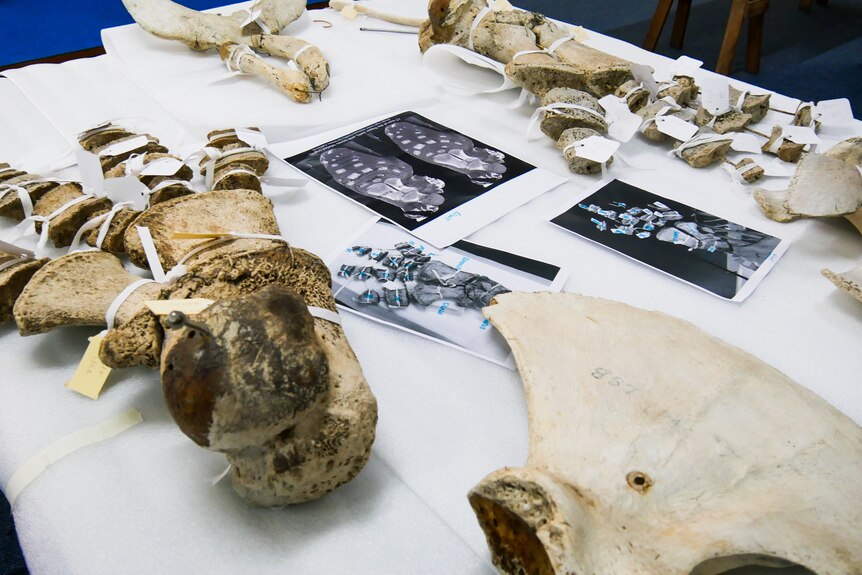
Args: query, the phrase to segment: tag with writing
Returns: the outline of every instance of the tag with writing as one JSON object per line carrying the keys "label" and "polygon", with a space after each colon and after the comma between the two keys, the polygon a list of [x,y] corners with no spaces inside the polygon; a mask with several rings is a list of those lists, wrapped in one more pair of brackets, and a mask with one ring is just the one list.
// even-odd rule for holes
{"label": "tag with writing", "polygon": [[784,138],[796,144],[818,144],[822,142],[816,134],[813,128],[802,126],[783,126],[782,129]]}
{"label": "tag with writing", "polygon": [[720,115],[729,111],[731,108],[729,97],[729,82],[724,78],[711,75],[703,79],[701,83],[702,97],[702,105],[706,111],[714,115]]}
{"label": "tag with writing", "polygon": [[99,348],[106,332],[102,332],[89,338],[90,342],[78,367],[70,380],[65,386],[70,389],[95,400],[98,398],[111,372],[111,368],[103,364],[99,357]]}
{"label": "tag with writing", "polygon": [[740,133],[733,134],[733,140],[731,147],[734,151],[761,154],[762,152],[762,141],[752,134]]}
{"label": "tag with writing", "polygon": [[655,79],[654,80],[652,69],[648,66],[642,64],[632,63],[631,69],[636,82],[643,84],[645,88],[649,91],[651,95],[655,96],[659,90],[659,86]]}
{"label": "tag with writing", "polygon": [[604,164],[610,159],[620,146],[621,143],[598,136],[591,136],[577,143],[574,149],[576,156]]}
{"label": "tag with writing", "polygon": [[609,125],[608,132],[611,138],[621,142],[628,142],[637,133],[638,129],[643,121],[641,117],[635,114],[630,111],[626,102],[622,99],[612,95],[608,95],[599,100],[600,105],[606,110],[606,119]]}
{"label": "tag with writing", "polygon": [[167,315],[174,311],[179,311],[188,315],[192,315],[200,313],[215,302],[212,300],[201,298],[192,298],[190,299],[162,300],[149,300],[144,302],[151,312],[159,316]]}
{"label": "tag with writing", "polygon": [[660,116],[656,118],[656,127],[662,133],[680,141],[685,142],[691,139],[698,131],[698,127],[693,124],[684,121],[679,118],[672,116]]}
{"label": "tag with writing", "polygon": [[159,158],[149,163],[140,171],[140,175],[145,176],[171,176],[175,174],[181,169],[184,164],[181,160],[174,158]]}
{"label": "tag with writing", "polygon": [[819,115],[819,120],[825,125],[846,125],[854,120],[852,109],[848,98],[842,98],[838,99],[820,101],[814,108]]}

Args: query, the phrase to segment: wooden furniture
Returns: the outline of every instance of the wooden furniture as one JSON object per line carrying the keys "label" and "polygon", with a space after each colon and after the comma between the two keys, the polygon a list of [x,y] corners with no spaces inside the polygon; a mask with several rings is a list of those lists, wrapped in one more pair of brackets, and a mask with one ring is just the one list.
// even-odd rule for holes
{"label": "wooden furniture", "polygon": [[[757,74],[759,70],[762,47],[764,16],[769,6],[769,0],[732,0],[726,29],[715,70],[720,74],[729,75],[744,21],[748,20],[748,31],[746,71]],[[644,47],[650,51],[654,50],[668,16],[674,0],[659,0],[644,42]],[[670,45],[675,48],[682,47],[692,0],[678,0]],[[810,5],[813,0],[802,0],[802,4]],[[818,0],[822,4],[825,0]]]}

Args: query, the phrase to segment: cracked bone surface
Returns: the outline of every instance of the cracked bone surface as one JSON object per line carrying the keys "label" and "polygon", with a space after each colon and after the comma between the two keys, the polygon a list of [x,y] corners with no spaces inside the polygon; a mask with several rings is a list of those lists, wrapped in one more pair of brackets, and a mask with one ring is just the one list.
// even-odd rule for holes
{"label": "cracked bone surface", "polygon": [[[172,329],[165,344],[162,365],[162,385],[168,407],[181,429],[199,445],[225,453],[232,467],[233,488],[245,501],[264,506],[279,506],[317,499],[353,478],[367,463],[375,434],[377,415],[376,402],[340,326],[323,319],[311,318],[303,298],[281,285],[271,285],[250,295],[223,300]],[[320,303],[330,310],[335,311],[327,268],[320,263],[312,290],[328,301]]]}
{"label": "cracked bone surface", "polygon": [[337,11],[350,10],[355,10],[355,13],[363,14],[369,17],[386,21],[392,23],[407,26],[418,27],[422,25],[425,20],[424,18],[419,19],[390,13],[380,10],[349,0],[329,0],[329,7]]}
{"label": "cracked bone surface", "polygon": [[858,267],[843,273],[837,273],[827,269],[821,270],[822,275],[831,281],[838,288],[846,292],[862,303],[862,264]]}
{"label": "cracked bone surface", "polygon": [[483,16],[474,27],[474,22],[486,5],[485,0],[432,0],[429,4],[429,18],[420,29],[419,47],[424,52],[432,45],[446,43],[470,49],[505,64],[507,76],[524,89],[539,96],[556,87],[567,87],[585,91],[599,98],[614,93],[620,86],[633,79],[630,62],[591,48],[573,39],[558,45],[553,53],[520,53],[548,50],[557,42],[572,35],[569,30],[537,13],[513,10],[492,10]]}
{"label": "cracked bone surface", "polygon": [[484,313],[512,347],[526,391],[530,430],[529,459],[524,467],[499,469],[480,482],[470,493],[470,501],[485,532],[495,565],[508,574],[619,573],[660,573],[664,575],[712,575],[746,565],[801,566],[819,574],[862,573],[862,429],[823,400],[758,359],[679,319],[614,302],[570,294],[502,294]]}
{"label": "cracked bone surface", "polygon": [[862,176],[855,167],[840,160],[816,153],[807,153],[799,162],[795,173],[786,190],[773,191],[764,189],[756,189],[753,196],[766,216],[776,221],[787,222],[802,218],[838,216],[850,216],[862,208]]}
{"label": "cracked bone surface", "polygon": [[[256,75],[280,89],[296,101],[310,102],[313,93],[325,91],[329,81],[328,63],[319,49],[299,39],[277,35],[281,30],[300,16],[305,9],[305,0],[264,0],[256,3],[255,8],[260,9],[260,15],[253,21],[243,27],[243,23],[251,17],[249,11],[241,10],[225,16],[194,11],[169,0],[123,0],[124,5],[137,23],[146,31],[161,38],[180,41],[196,50],[218,49],[221,57],[243,72]],[[270,65],[250,50],[237,52],[236,46],[244,46],[278,57],[295,61],[300,69],[278,68]]]}

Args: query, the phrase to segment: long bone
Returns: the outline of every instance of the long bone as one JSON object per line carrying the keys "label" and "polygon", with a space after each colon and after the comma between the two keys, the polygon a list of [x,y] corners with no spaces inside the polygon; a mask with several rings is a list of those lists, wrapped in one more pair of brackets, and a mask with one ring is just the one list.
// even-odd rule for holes
{"label": "long bone", "polygon": [[507,574],[599,573],[612,574],[712,575],[745,565],[801,566],[821,575],[862,573],[862,429],[820,398],[756,358],[705,333],[685,321],[614,302],[570,294],[501,294],[483,313],[511,344],[525,388],[529,413],[530,453],[525,467],[500,469],[482,480],[470,493],[471,503],[486,534],[495,564]]}
{"label": "long bone", "polygon": [[[298,18],[305,9],[305,0],[260,0],[250,9],[253,13],[260,9],[260,15],[252,20],[248,10],[244,10],[225,16],[194,11],[169,0],[123,0],[125,7],[140,26],[148,32],[162,38],[179,41],[196,50],[218,49],[220,56],[233,69],[257,76],[283,91],[297,102],[310,102],[313,94],[325,90],[329,82],[328,64],[319,49],[300,39],[276,35],[286,26]],[[301,70],[271,66],[251,50],[252,48],[264,53],[294,61]]]}
{"label": "long bone", "polygon": [[530,92],[540,96],[555,87],[568,87],[585,91],[599,98],[615,92],[618,87],[633,78],[629,62],[591,48],[569,37],[569,32],[537,13],[513,10],[493,10],[481,15],[487,3],[483,0],[432,0],[429,5],[429,18],[420,29],[420,48],[423,52],[435,44],[446,43],[465,47],[506,64],[506,74],[517,84]]}

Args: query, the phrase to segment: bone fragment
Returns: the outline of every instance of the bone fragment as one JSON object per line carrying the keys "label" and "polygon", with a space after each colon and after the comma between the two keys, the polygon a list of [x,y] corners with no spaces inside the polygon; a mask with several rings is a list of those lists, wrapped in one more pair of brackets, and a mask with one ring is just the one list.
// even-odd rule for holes
{"label": "bone fragment", "polygon": [[[545,111],[541,124],[541,131],[557,142],[564,131],[570,128],[589,128],[603,135],[607,134],[608,126],[604,116],[604,111],[597,99],[587,93],[569,88],[554,88],[546,93],[542,98],[541,103],[542,107],[552,106],[556,104],[579,106],[588,110],[568,108],[563,107],[559,109]],[[590,114],[589,110],[595,112]]]}
{"label": "bone fragment", "polygon": [[0,252],[0,302],[0,322],[5,322],[13,319],[13,307],[21,293],[36,271],[49,261],[48,259],[26,259]]}
{"label": "bone fragment", "polygon": [[837,273],[827,269],[821,270],[821,273],[837,287],[846,292],[862,303],[862,265],[856,268],[843,273]]}
{"label": "bone fragment", "polygon": [[[40,199],[49,191],[59,186],[58,182],[45,180],[39,175],[22,172],[18,172],[20,175],[3,180],[0,184],[0,192],[3,192],[5,186],[17,186],[25,189],[32,205]],[[8,217],[19,221],[23,220],[25,216],[19,195],[10,189],[0,200],[0,216]]]}
{"label": "bone fragment", "polygon": [[517,84],[532,93],[541,96],[554,87],[567,87],[585,91],[597,97],[614,93],[619,86],[632,79],[629,62],[591,48],[573,39],[560,44],[553,53],[518,53],[549,49],[555,42],[571,35],[569,31],[537,13],[512,10],[491,10],[474,28],[473,23],[485,5],[484,0],[432,0],[429,5],[429,18],[420,29],[420,49],[424,52],[433,44],[448,43],[467,48],[506,64],[506,74]]}
{"label": "bone fragment", "polygon": [[683,106],[697,98],[699,92],[699,88],[692,77],[686,76],[674,76],[672,84],[666,88],[657,93],[657,98],[662,99],[668,97],[672,99],[678,104]]}
{"label": "bone fragment", "polygon": [[621,85],[615,92],[616,96],[621,98],[626,97],[626,102],[631,112],[636,113],[649,103],[650,95],[649,91],[634,80],[629,80]]}
{"label": "bone fragment", "polygon": [[[104,251],[118,254],[125,253],[125,247],[124,236],[126,231],[133,221],[141,213],[130,208],[123,208],[116,212],[113,216],[100,246],[98,244],[98,239],[101,232],[100,226],[85,234],[84,238],[86,243],[92,247],[97,247]],[[110,210],[103,210],[92,215],[94,219],[108,212]]]}
{"label": "bone fragment", "polygon": [[[778,156],[781,160],[792,163],[797,162],[802,155],[805,145],[796,143],[784,138],[783,132],[781,126],[774,126],[772,133],[769,139],[762,147],[763,153],[772,153]],[[773,147],[780,141],[781,142],[776,151],[773,151]]]}
{"label": "bone fragment", "polygon": [[[661,143],[669,141],[671,138],[659,130],[655,122],[646,122],[649,120],[653,120],[661,111],[669,106],[668,102],[659,100],[651,103],[645,106],[635,113],[644,119],[645,123],[640,132],[650,141]],[[669,111],[665,115],[673,116],[687,122],[694,121],[695,115],[691,110],[683,108],[683,109]]]}
{"label": "bone fragment", "polygon": [[826,156],[841,160],[857,167],[862,167],[862,137],[853,137],[836,144],[825,153]]}
{"label": "bone fragment", "polygon": [[862,430],[847,417],[770,366],[678,319],[609,301],[569,294],[513,293],[500,296],[483,313],[511,344],[525,388],[529,415],[530,453],[524,468],[504,468],[489,475],[470,492],[469,499],[486,534],[493,560],[502,573],[659,573],[669,575],[713,575],[744,565],[800,566],[819,574],[862,572]]}
{"label": "bone fragment", "polygon": [[[85,251],[72,253],[50,261],[40,268],[25,286],[14,307],[14,315],[21,334],[26,336],[46,332],[57,327],[77,325],[88,326],[105,326],[105,314],[114,299],[128,286],[141,278],[126,271],[121,261],[112,254],[96,251]],[[139,288],[122,304],[117,315],[117,323],[126,323],[141,311],[143,299],[156,299],[161,287],[157,284],[147,284]]]}
{"label": "bone fragment", "polygon": [[[588,174],[601,173],[602,165],[596,161],[578,156],[574,147],[569,148],[572,144],[593,136],[601,137],[601,134],[589,128],[571,128],[564,131],[557,142],[557,146],[560,150],[564,150],[564,156],[566,159],[570,170],[575,173],[582,174]],[[606,163],[608,166],[613,163],[613,156]]]}
{"label": "bone fragment", "polygon": [[312,99],[311,94],[313,90],[309,79],[303,72],[289,68],[281,68],[273,66],[264,61],[261,57],[250,50],[239,54],[235,51],[245,44],[226,44],[218,48],[222,60],[235,62],[235,67],[244,73],[256,76],[285,93],[298,102],[308,102]]}
{"label": "bone fragment", "polygon": [[764,169],[760,166],[751,158],[745,158],[736,163],[737,164],[730,164],[737,169],[754,164],[755,166],[741,173],[741,177],[748,183],[754,183],[760,180],[765,174]]}
{"label": "bone fragment", "polygon": [[[65,209],[50,220],[48,235],[56,247],[68,247],[71,243],[80,227],[97,213],[111,208],[112,202],[106,198],[89,197]],[[49,191],[34,205],[33,214],[37,216],[48,217],[64,206],[69,202],[86,196],[78,183],[68,183],[59,186]],[[42,222],[36,221],[35,226],[36,231],[41,233]]]}
{"label": "bone fragment", "polygon": [[713,122],[712,127],[716,133],[721,134],[736,131],[736,132],[743,131],[752,121],[752,116],[746,113],[734,110],[727,112],[716,117],[702,107],[698,109],[695,118],[695,123],[699,126],[705,126]]}
{"label": "bone fragment", "polygon": [[280,234],[270,201],[258,193],[250,190],[232,190],[228,191],[216,191],[177,198],[160,203],[143,212],[127,230],[124,238],[126,251],[134,264],[144,268],[149,268],[137,229],[140,225],[148,227],[155,243],[161,264],[166,271],[175,266],[184,255],[207,240],[193,239],[173,239],[175,232],[196,232],[219,233],[236,232],[275,235]]}
{"label": "bone fragment", "polygon": [[[741,110],[742,112],[751,116],[751,123],[756,123],[762,120],[768,112],[770,104],[771,94],[753,94],[747,93],[742,103]],[[736,104],[743,92],[730,85],[729,90],[730,101]]]}
{"label": "bone fragment", "polygon": [[340,11],[347,9],[353,9],[357,12],[364,15],[396,24],[415,27],[419,27],[425,22],[425,18],[413,18],[389,13],[349,0],[329,0],[329,7],[335,10]]}
{"label": "bone fragment", "polygon": [[815,153],[808,153],[800,160],[796,172],[790,181],[788,189],[779,191],[755,190],[754,197],[768,218],[781,222],[787,222],[800,218],[850,215],[862,208],[862,175],[852,166],[839,160]]}

